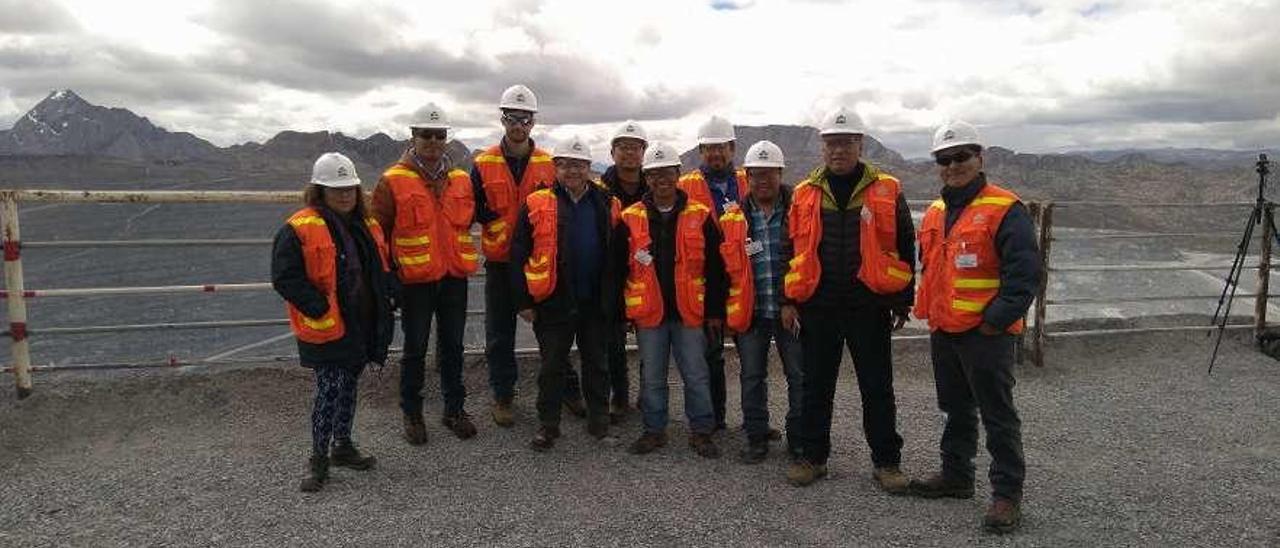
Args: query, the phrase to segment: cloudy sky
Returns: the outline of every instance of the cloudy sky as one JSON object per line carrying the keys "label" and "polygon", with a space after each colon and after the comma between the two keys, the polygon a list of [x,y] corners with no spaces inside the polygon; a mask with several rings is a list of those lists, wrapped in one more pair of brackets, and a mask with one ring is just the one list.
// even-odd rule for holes
{"label": "cloudy sky", "polygon": [[505,86],[524,82],[537,93],[541,108],[535,137],[548,144],[577,132],[588,138],[602,160],[608,131],[624,118],[638,118],[659,138],[691,147],[698,123],[716,112],[739,124],[810,124],[839,104],[858,112],[870,133],[909,157],[924,155],[932,127],[952,116],[976,123],[991,143],[1026,152],[1162,146],[1250,149],[1280,146],[1280,0],[1115,0],[680,1],[460,0],[447,2],[248,0],[198,1],[0,0],[0,127],[7,127],[53,89],[71,88],[95,104],[126,107],[171,130],[189,131],[220,145],[264,140],[282,130],[334,130],[361,137],[380,131],[401,138],[422,105],[435,100],[450,111],[459,138],[476,147],[495,140],[499,132],[496,103]]}

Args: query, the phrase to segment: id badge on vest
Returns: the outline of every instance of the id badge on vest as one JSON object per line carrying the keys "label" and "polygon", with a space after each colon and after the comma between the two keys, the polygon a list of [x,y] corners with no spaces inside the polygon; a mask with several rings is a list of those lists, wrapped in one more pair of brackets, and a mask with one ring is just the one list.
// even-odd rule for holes
{"label": "id badge on vest", "polygon": [[978,258],[976,253],[967,253],[967,246],[965,242],[961,242],[961,246],[960,253],[955,256],[955,267],[963,269],[970,268],[976,268],[978,265]]}
{"label": "id badge on vest", "polygon": [[652,256],[647,249],[640,249],[635,252],[634,257],[636,261],[642,265],[647,266],[651,264],[653,260]]}
{"label": "id badge on vest", "polygon": [[764,246],[762,242],[749,239],[747,239],[745,245],[746,254],[750,257],[752,257],[764,251]]}

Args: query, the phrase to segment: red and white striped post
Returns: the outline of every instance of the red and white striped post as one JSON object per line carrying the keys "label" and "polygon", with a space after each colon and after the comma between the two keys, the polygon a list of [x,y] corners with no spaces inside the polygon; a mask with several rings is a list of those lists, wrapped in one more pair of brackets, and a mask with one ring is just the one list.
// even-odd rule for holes
{"label": "red and white striped post", "polygon": [[13,192],[4,192],[0,199],[0,213],[3,217],[3,243],[5,287],[9,295],[7,302],[10,325],[9,329],[12,339],[11,349],[17,394],[20,399],[29,396],[32,390],[31,364],[27,336],[27,315],[24,291],[24,279],[20,254],[21,242],[19,228],[17,200]]}

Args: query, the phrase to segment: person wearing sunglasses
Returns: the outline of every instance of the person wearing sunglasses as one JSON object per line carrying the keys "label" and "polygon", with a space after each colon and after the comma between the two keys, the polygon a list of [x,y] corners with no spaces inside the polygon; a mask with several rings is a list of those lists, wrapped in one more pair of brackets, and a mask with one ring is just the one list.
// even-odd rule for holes
{"label": "person wearing sunglasses", "polygon": [[398,277],[403,285],[401,302],[404,349],[401,361],[400,394],[405,440],[412,445],[426,444],[428,436],[423,415],[423,395],[426,353],[433,317],[436,323],[436,358],[443,402],[441,423],[460,439],[469,439],[478,431],[464,407],[466,392],[463,381],[463,343],[467,303],[467,277],[478,269],[478,251],[470,230],[475,207],[470,179],[467,172],[454,168],[446,149],[450,122],[444,110],[431,102],[418,112],[422,119],[410,126],[411,143],[397,162],[385,170],[373,192],[372,211],[384,229]]}
{"label": "person wearing sunglasses", "polygon": [[516,309],[513,303],[515,294],[511,281],[510,246],[520,208],[529,194],[554,182],[556,173],[550,154],[536,146],[530,135],[538,109],[537,98],[527,86],[517,84],[505,89],[499,103],[504,134],[499,143],[490,147],[477,156],[471,174],[473,193],[476,201],[475,221],[482,224],[481,243],[485,259],[485,354],[494,401],[490,412],[494,423],[502,427],[511,427],[515,420],[513,405],[518,372],[515,356]]}
{"label": "person wearing sunglasses", "polygon": [[787,480],[797,486],[807,486],[827,475],[827,462],[831,449],[831,421],[839,370],[846,347],[851,355],[860,394],[863,428],[874,468],[872,475],[881,490],[894,494],[905,494],[908,480],[899,468],[903,441],[897,431],[892,359],[891,333],[906,323],[913,297],[915,245],[914,226],[897,178],[861,159],[864,132],[855,113],[841,107],[825,116],[820,132],[824,164],[813,171],[794,191],[783,246],[784,269],[781,326],[800,337],[804,379],[799,441],[801,456],[788,468]]}
{"label": "person wearing sunglasses", "polygon": [[940,444],[941,470],[930,477],[910,481],[910,492],[925,498],[973,498],[979,415],[986,434],[986,447],[992,458],[988,476],[993,495],[982,525],[989,531],[1003,533],[1016,529],[1020,523],[1025,464],[1021,441],[1021,423],[1013,401],[1015,346],[1024,318],[1040,282],[1041,268],[1033,224],[1027,210],[1016,194],[989,180],[983,169],[983,146],[976,129],[964,121],[953,121],[936,129],[931,150],[942,182],[941,198],[931,204],[923,219],[919,236],[923,277],[916,298],[915,315],[928,322],[938,405],[946,420]]}

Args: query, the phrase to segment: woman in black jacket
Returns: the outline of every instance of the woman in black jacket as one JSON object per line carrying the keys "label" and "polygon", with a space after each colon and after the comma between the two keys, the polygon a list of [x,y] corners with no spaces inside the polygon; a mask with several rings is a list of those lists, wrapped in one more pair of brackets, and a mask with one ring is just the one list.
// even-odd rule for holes
{"label": "woman in black jacket", "polygon": [[350,439],[359,376],[367,363],[384,364],[393,334],[393,301],[397,281],[389,269],[386,244],[376,221],[366,215],[365,201],[353,163],[340,153],[325,153],[315,163],[311,182],[304,191],[305,207],[293,214],[276,235],[272,254],[272,284],[285,300],[292,328],[298,341],[300,364],[314,370],[317,386],[312,417],[313,452],[310,461],[310,474],[301,484],[302,491],[318,491],[326,481],[330,464],[360,470],[371,469],[377,459],[360,453]]}

